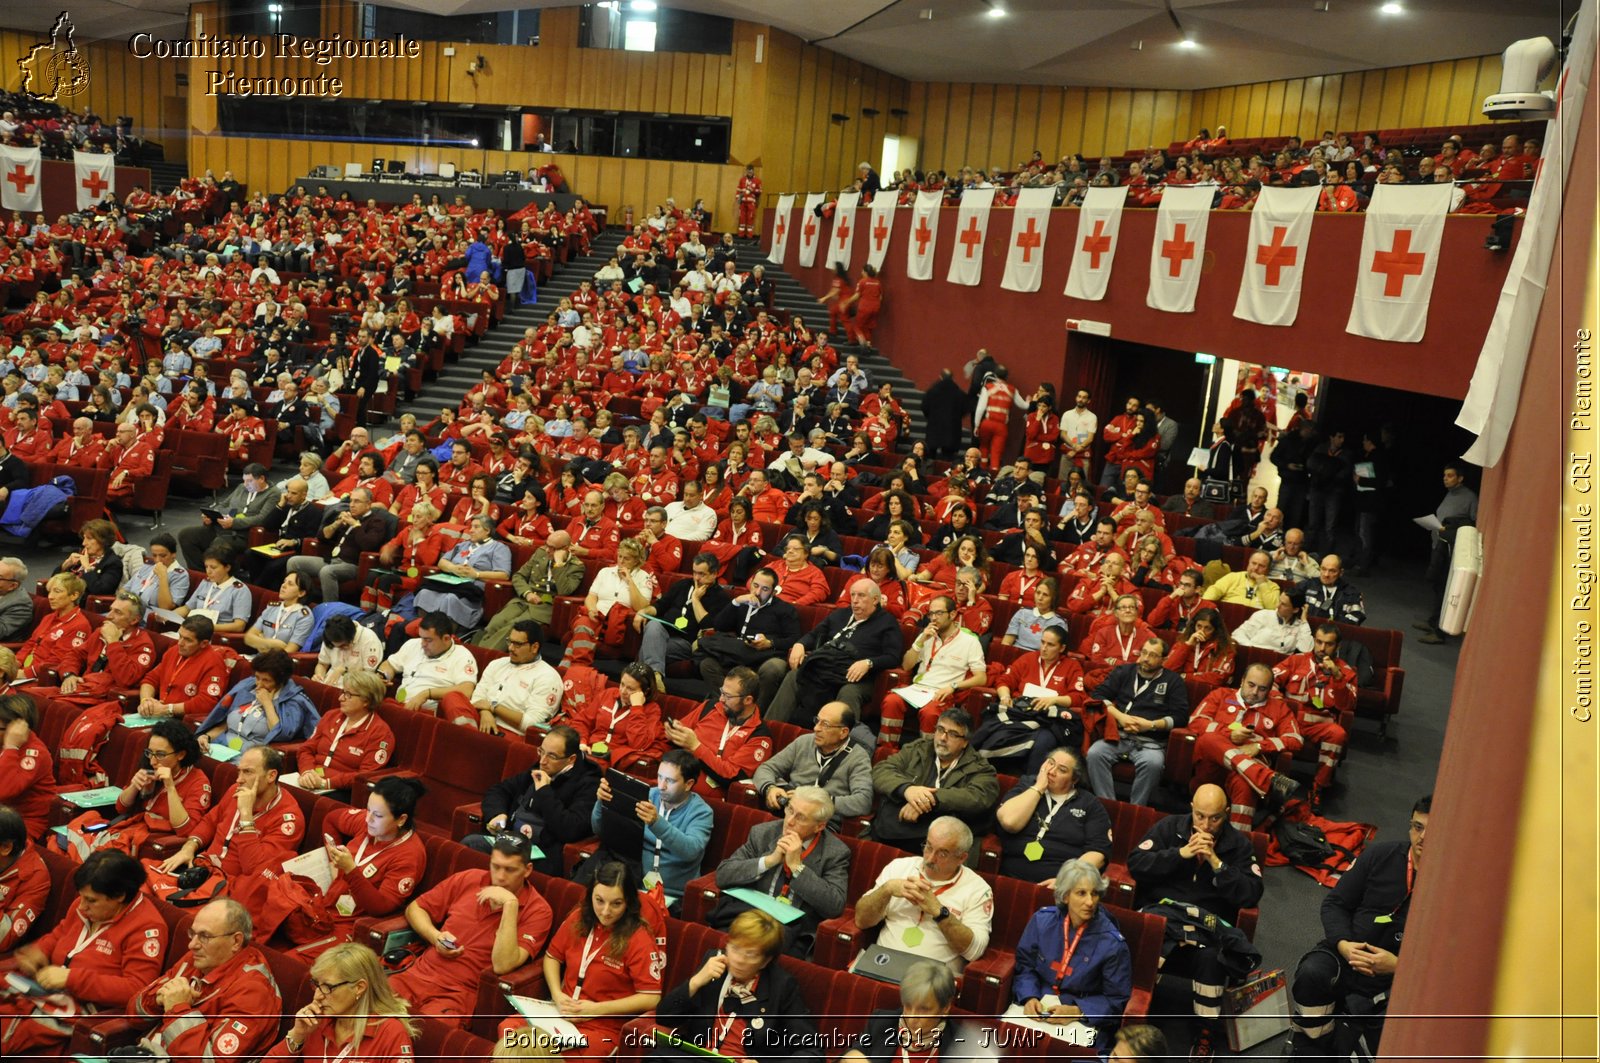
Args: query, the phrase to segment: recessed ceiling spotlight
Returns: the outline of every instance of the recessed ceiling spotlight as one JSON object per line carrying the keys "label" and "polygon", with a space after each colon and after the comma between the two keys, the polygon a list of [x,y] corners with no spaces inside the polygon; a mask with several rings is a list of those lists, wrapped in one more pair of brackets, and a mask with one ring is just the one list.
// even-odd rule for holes
{"label": "recessed ceiling spotlight", "polygon": [[1383,14],[1390,15],[1398,15],[1403,13],[1404,9],[1401,3],[1391,1],[1381,5],[1380,10]]}
{"label": "recessed ceiling spotlight", "polygon": [[1003,7],[996,3],[990,3],[987,14],[991,19],[1006,18],[1007,12]]}
{"label": "recessed ceiling spotlight", "polygon": [[1197,41],[1189,37],[1185,37],[1178,42],[1179,47],[1187,49],[1194,49],[1199,46]]}

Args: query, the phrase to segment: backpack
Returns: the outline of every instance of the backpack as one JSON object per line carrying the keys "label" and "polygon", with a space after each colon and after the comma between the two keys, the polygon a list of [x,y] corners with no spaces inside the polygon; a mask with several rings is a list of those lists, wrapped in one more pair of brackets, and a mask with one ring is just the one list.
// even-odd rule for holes
{"label": "backpack", "polygon": [[1279,853],[1291,864],[1298,866],[1319,866],[1334,856],[1336,851],[1321,828],[1303,821],[1278,819],[1273,829],[1273,840]]}
{"label": "backpack", "polygon": [[1374,825],[1357,822],[1338,822],[1313,814],[1305,801],[1293,800],[1288,802],[1273,824],[1265,865],[1270,866],[1292,866],[1310,876],[1326,887],[1334,886],[1378,830]]}

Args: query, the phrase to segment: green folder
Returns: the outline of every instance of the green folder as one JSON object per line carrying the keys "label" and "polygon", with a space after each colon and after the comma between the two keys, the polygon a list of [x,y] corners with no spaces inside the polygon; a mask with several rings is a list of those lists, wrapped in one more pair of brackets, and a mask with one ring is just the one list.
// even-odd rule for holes
{"label": "green folder", "polygon": [[207,756],[214,760],[221,762],[228,762],[238,759],[242,754],[242,750],[217,742],[211,742],[208,746],[206,752]]}
{"label": "green folder", "polygon": [[107,786],[92,789],[59,793],[61,799],[81,809],[99,808],[114,804],[121,791],[121,787]]}
{"label": "green folder", "polygon": [[746,887],[735,887],[724,891],[729,895],[748,904],[785,924],[791,923],[803,918],[804,913],[797,909],[793,905],[780,900],[764,892]]}
{"label": "green folder", "polygon": [[693,1042],[679,1037],[674,1033],[659,1028],[653,1031],[654,1040],[657,1047],[681,1051],[694,1055],[715,1060],[723,1060],[733,1063],[731,1058],[705,1048]]}
{"label": "green folder", "polygon": [[133,713],[122,716],[121,725],[131,729],[146,727],[152,727],[166,717],[155,717]]}

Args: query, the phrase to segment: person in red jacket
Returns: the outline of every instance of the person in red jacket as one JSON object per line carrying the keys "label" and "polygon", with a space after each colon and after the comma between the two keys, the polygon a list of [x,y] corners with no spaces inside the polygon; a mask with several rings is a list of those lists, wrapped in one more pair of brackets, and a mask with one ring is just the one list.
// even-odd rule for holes
{"label": "person in red jacket", "polygon": [[155,670],[149,674],[141,685],[138,712],[146,716],[165,716],[186,717],[198,722],[208,715],[227,687],[230,664],[210,642],[215,627],[208,617],[190,615],[178,629],[176,646],[168,650]]}
{"label": "person in red jacket", "polygon": [[5,433],[6,446],[15,456],[30,464],[46,461],[54,443],[48,423],[41,424],[37,409],[20,404],[14,415],[12,425]]}
{"label": "person in red jacket", "polygon": [[47,746],[35,733],[38,726],[38,710],[31,696],[19,694],[0,695],[0,804],[8,805],[25,819],[27,838],[37,840],[43,837],[49,825],[50,810],[57,790],[53,758]]}
{"label": "person in red jacket", "polygon": [[51,611],[40,622],[30,637],[15,653],[21,665],[21,678],[40,678],[48,672],[59,672],[70,661],[72,654],[88,641],[92,632],[90,622],[80,606],[85,586],[82,579],[70,573],[58,573],[47,581],[47,596]]}
{"label": "person in red jacket", "polygon": [[50,998],[16,994],[0,997],[0,1054],[15,1060],[38,1051],[54,1055],[74,1031],[73,1017],[90,1014],[99,1009],[120,1009],[142,987],[160,972],[168,941],[168,927],[155,902],[142,893],[146,871],[138,861],[121,851],[94,852],[74,873],[73,883],[77,896],[61,921],[36,941],[22,946],[15,954],[16,970],[49,992],[67,994],[72,1006],[64,1017]]}
{"label": "person in red jacket", "polygon": [[51,873],[37,850],[29,845],[26,825],[20,813],[12,807],[0,805],[0,957],[9,957],[21,941],[27,937],[48,904],[51,885]]}
{"label": "person in red jacket", "polygon": [[299,785],[308,789],[328,789],[349,793],[361,775],[374,773],[388,763],[395,751],[395,737],[389,724],[376,714],[387,690],[382,678],[374,671],[351,671],[344,676],[336,710],[323,715],[313,735],[298,750]]}
{"label": "person in red jacket", "polygon": [[1054,398],[1053,393],[1042,390],[1035,400],[1034,407],[1025,418],[1023,457],[1035,470],[1045,472],[1047,476],[1055,466],[1059,450],[1060,430],[1060,419],[1054,412]]}
{"label": "person in red jacket", "polygon": [[861,277],[857,282],[854,292],[846,302],[846,306],[855,305],[854,321],[847,325],[847,334],[852,340],[870,351],[873,347],[873,335],[882,304],[882,286],[875,268],[869,264],[863,264]]}
{"label": "person in red jacket", "polygon": [[1180,575],[1173,591],[1161,599],[1152,610],[1148,619],[1152,629],[1182,629],[1197,610],[1206,605],[1201,595],[1204,579],[1203,573],[1198,569],[1191,568]]}
{"label": "person in red jacket", "polygon": [[738,221],[738,235],[742,237],[754,237],[755,221],[762,189],[761,179],[756,175],[753,166],[747,166],[736,187],[736,202]]}
{"label": "person in red jacket", "polygon": [[1113,609],[1113,618],[1092,625],[1089,633],[1080,644],[1079,655],[1085,659],[1084,688],[1092,691],[1106,680],[1113,669],[1122,664],[1137,663],[1143,646],[1156,636],[1150,626],[1140,619],[1141,600],[1136,594],[1125,594],[1118,598]]}
{"label": "person in red jacket", "polygon": [[760,681],[755,671],[749,667],[739,666],[728,670],[723,677],[717,699],[709,700],[682,721],[664,716],[663,725],[668,742],[693,754],[705,769],[696,788],[702,795],[712,795],[738,779],[752,777],[756,768],[773,753],[773,738],[762,720],[756,696]]}
{"label": "person in red jacket", "polygon": [[1251,830],[1258,800],[1263,797],[1279,804],[1298,790],[1298,784],[1287,775],[1275,772],[1266,761],[1278,753],[1299,751],[1303,743],[1294,713],[1283,697],[1274,694],[1272,669],[1264,663],[1251,664],[1237,689],[1220,688],[1208,695],[1190,717],[1187,726],[1199,735],[1194,750],[1194,784],[1214,783],[1223,787],[1230,801],[1230,823],[1242,832]]}
{"label": "person in red jacket", "polygon": [[1330,785],[1348,739],[1347,731],[1340,723],[1341,714],[1354,711],[1356,696],[1356,674],[1351,666],[1338,657],[1340,634],[1335,624],[1325,623],[1315,629],[1312,651],[1286,657],[1273,666],[1274,678],[1288,700],[1295,703],[1299,730],[1305,741],[1317,743],[1319,765],[1309,799],[1313,811],[1319,811],[1325,789]]}
{"label": "person in red jacket", "polygon": [[1098,573],[1079,579],[1067,599],[1066,612],[1073,614],[1088,614],[1098,619],[1113,616],[1123,602],[1131,598],[1138,603],[1137,589],[1132,582],[1125,578],[1127,563],[1120,555],[1112,554],[1106,558]]}
{"label": "person in red jacket", "polygon": [[569,693],[567,700],[567,721],[578,733],[582,750],[602,763],[621,768],[639,757],[657,758],[668,749],[662,723],[662,711],[656,700],[655,674],[648,664],[636,661],[626,665],[619,679],[619,687],[602,688],[598,696],[572,698],[571,692],[586,685],[588,675],[599,675],[583,665],[587,675],[570,674],[565,677]]}
{"label": "person in red jacket", "polygon": [[1182,630],[1182,638],[1176,639],[1164,665],[1186,678],[1218,686],[1231,682],[1235,666],[1236,652],[1219,611],[1208,606],[1193,613]]}
{"label": "person in red jacket", "polygon": [[155,977],[129,1001],[128,1011],[141,1029],[154,1024],[143,1041],[159,1046],[168,1057],[215,1060],[252,1058],[263,1052],[275,1037],[284,1003],[265,954],[251,943],[254,933],[249,912],[234,899],[215,899],[198,910],[189,931],[189,948],[173,967]]}
{"label": "person in red jacket", "polygon": [[131,497],[138,483],[153,472],[157,441],[153,433],[138,436],[136,426],[125,421],[118,424],[114,442],[102,451],[101,466],[111,471],[106,494],[110,503],[126,502]]}
{"label": "person in red jacket", "polygon": [[736,497],[743,496],[750,501],[753,518],[759,522],[782,524],[792,501],[786,493],[770,484],[766,472],[761,469],[752,469],[744,485],[736,493]]}
{"label": "person in red jacket", "polygon": [[603,565],[614,562],[621,535],[617,523],[605,515],[605,497],[599,490],[590,490],[583,495],[581,514],[569,522],[565,529],[571,537],[573,555],[587,562],[591,560]]}
{"label": "person in red jacket", "polygon": [[108,440],[94,433],[93,423],[87,416],[74,419],[71,433],[55,443],[45,460],[52,463],[82,468],[98,468]]}
{"label": "person in red jacket", "polygon": [[312,1000],[296,1012],[294,1025],[265,1058],[272,1059],[341,1060],[350,1057],[361,1063],[388,1063],[412,1060],[416,1025],[408,1016],[414,1008],[394,991],[378,957],[366,946],[348,943],[335,946],[316,959],[311,968]]}

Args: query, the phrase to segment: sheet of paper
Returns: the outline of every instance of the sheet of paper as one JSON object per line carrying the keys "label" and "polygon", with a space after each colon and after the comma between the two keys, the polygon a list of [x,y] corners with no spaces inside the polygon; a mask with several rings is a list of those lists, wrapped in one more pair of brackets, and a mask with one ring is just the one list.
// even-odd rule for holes
{"label": "sheet of paper", "polygon": [[937,692],[932,688],[913,684],[906,686],[894,688],[892,692],[896,694],[909,705],[920,709],[933,700]]}
{"label": "sheet of paper", "polygon": [[281,774],[278,779],[279,783],[292,786],[318,794],[329,794],[335,791],[331,789],[316,789],[304,786],[300,781],[300,772]]}
{"label": "sheet of paper", "polygon": [[1026,683],[1022,691],[1023,696],[1032,698],[1053,697],[1057,695],[1057,692],[1051,689],[1035,683]]}
{"label": "sheet of paper", "polygon": [[799,920],[804,914],[790,904],[785,903],[761,891],[743,887],[735,887],[724,891],[729,895],[743,901],[773,917],[781,923],[786,924]]}
{"label": "sheet of paper", "polygon": [[1442,522],[1433,514],[1428,514],[1414,518],[1414,523],[1420,527],[1431,532],[1438,532],[1444,529]]}
{"label": "sheet of paper", "polygon": [[120,792],[120,788],[115,786],[108,786],[91,789],[67,792],[57,794],[61,799],[81,809],[99,808],[114,804]]}
{"label": "sheet of paper", "polygon": [[132,729],[144,727],[152,727],[163,718],[142,715],[138,713],[125,714],[121,721],[122,726]]}
{"label": "sheet of paper", "polygon": [[316,883],[325,895],[333,881],[334,871],[325,848],[319,845],[307,852],[285,860],[282,865],[283,871],[307,877]]}
{"label": "sheet of paper", "polygon": [[230,762],[238,759],[242,754],[242,750],[219,742],[212,742],[207,746],[206,755],[211,759],[221,762]]}
{"label": "sheet of paper", "polygon": [[586,1047],[588,1042],[577,1026],[561,1015],[553,1002],[507,993],[507,1002],[532,1025],[550,1036],[558,1048]]}

